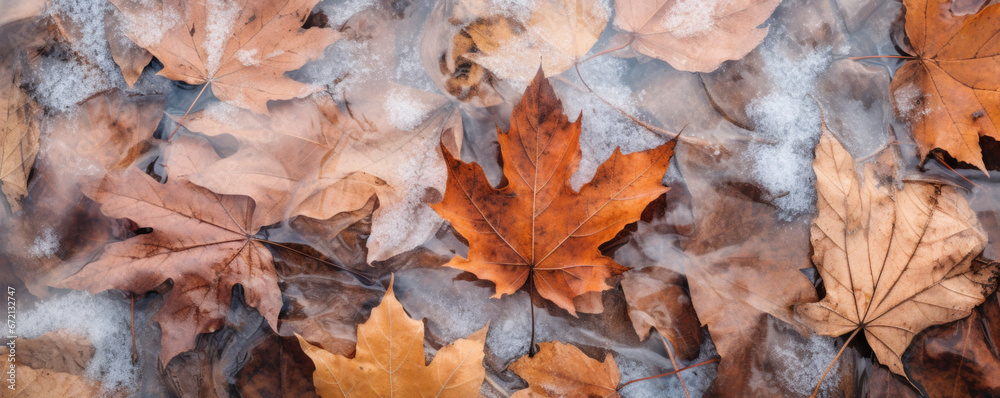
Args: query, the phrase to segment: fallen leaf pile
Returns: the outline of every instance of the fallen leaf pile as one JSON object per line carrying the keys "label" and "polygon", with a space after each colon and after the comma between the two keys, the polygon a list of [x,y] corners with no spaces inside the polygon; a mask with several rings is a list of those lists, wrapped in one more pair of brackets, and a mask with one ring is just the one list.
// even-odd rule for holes
{"label": "fallen leaf pile", "polygon": [[455,396],[460,397],[1000,396],[1000,179],[1000,62],[1000,3],[984,0],[366,0],[25,0],[0,2],[0,279],[7,304],[5,368],[0,397],[84,396],[279,397]]}

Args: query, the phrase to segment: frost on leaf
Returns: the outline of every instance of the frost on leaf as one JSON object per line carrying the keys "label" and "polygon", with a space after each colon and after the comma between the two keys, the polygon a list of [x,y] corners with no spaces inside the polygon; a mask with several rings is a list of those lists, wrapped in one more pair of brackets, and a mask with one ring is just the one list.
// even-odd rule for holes
{"label": "frost on leaf", "polygon": [[309,61],[322,55],[323,50],[339,38],[339,33],[331,29],[317,28],[301,29],[318,0],[299,0],[277,3],[261,0],[251,0],[243,4],[230,0],[167,0],[149,5],[131,0],[113,0],[114,4],[128,22],[142,27],[151,14],[181,14],[181,21],[164,31],[160,37],[149,38],[147,29],[130,29],[127,33],[132,40],[153,54],[165,67],[158,73],[167,78],[195,85],[211,84],[213,94],[224,102],[262,114],[268,113],[267,101],[297,98],[311,94],[320,88],[292,80],[283,73],[297,69]]}
{"label": "frost on leaf", "polygon": [[477,277],[496,283],[496,297],[514,293],[531,279],[534,287],[542,296],[575,315],[574,298],[588,292],[598,292],[609,289],[605,279],[622,273],[625,268],[598,251],[599,245],[613,238],[626,224],[637,221],[647,204],[668,190],[661,182],[673,152],[675,140],[650,150],[624,155],[617,149],[598,169],[593,180],[576,191],[570,187],[569,181],[581,158],[579,139],[581,128],[580,120],[570,123],[551,86],[540,70],[513,111],[510,132],[498,134],[506,183],[497,188],[492,187],[478,164],[466,164],[445,151],[449,171],[446,191],[442,202],[432,206],[468,240],[470,247],[468,258],[455,257],[446,265],[474,273]]}
{"label": "frost on leaf", "polygon": [[822,277],[827,296],[820,302],[796,306],[796,315],[820,335],[839,336],[861,328],[880,362],[888,366],[895,374],[906,375],[900,358],[915,335],[930,326],[946,323],[966,317],[994,288],[990,281],[997,271],[995,265],[976,269],[971,261],[986,245],[986,237],[966,199],[954,187],[908,181],[903,189],[897,189],[890,179],[876,171],[876,164],[865,165],[862,179],[856,174],[854,158],[825,130],[816,151],[814,166],[817,175],[818,213],[812,224],[813,261]]}
{"label": "frost on leaf", "polygon": [[401,303],[396,299],[391,282],[380,305],[372,310],[371,317],[363,324],[358,326],[358,344],[355,357],[351,359],[331,353],[309,343],[298,335],[302,349],[315,363],[314,383],[318,394],[325,397],[413,396],[464,397],[474,396],[478,393],[485,377],[485,368],[483,363],[487,326],[473,333],[465,339],[460,339],[438,350],[430,364],[425,364],[424,345],[424,323],[408,317]]}

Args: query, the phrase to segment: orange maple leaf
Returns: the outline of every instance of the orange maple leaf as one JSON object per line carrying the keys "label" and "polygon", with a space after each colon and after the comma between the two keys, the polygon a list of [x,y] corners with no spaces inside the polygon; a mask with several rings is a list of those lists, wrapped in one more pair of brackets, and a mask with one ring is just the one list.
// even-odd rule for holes
{"label": "orange maple leaf", "polygon": [[445,149],[445,157],[449,168],[447,186],[443,201],[431,206],[469,240],[470,250],[468,259],[456,256],[446,265],[474,273],[477,277],[496,283],[496,297],[514,293],[530,279],[539,294],[575,315],[573,298],[585,293],[607,290],[606,279],[627,269],[599,252],[598,246],[614,237],[626,224],[637,221],[646,205],[667,190],[661,183],[676,143],[672,141],[651,150],[624,155],[617,149],[598,169],[593,180],[574,192],[568,181],[577,168],[581,155],[579,141],[581,121],[570,123],[550,84],[540,70],[512,113],[510,133],[498,133],[504,168],[504,181],[497,189],[490,185],[480,165],[461,162]]}
{"label": "orange maple leaf", "polygon": [[997,63],[1000,58],[1000,41],[995,39],[1000,32],[1000,25],[996,22],[1000,15],[1000,5],[990,5],[974,15],[956,16],[951,13],[951,0],[906,0],[905,29],[912,53],[918,60],[906,62],[899,70],[892,81],[893,99],[898,115],[912,122],[912,131],[922,158],[935,148],[944,150],[957,160],[986,171],[979,142],[981,135],[1000,140],[997,122],[1000,118],[1000,81],[997,77]]}

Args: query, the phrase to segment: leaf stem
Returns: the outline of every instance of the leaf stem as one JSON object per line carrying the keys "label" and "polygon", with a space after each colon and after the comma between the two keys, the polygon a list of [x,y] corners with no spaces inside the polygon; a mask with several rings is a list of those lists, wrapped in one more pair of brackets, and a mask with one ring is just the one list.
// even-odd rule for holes
{"label": "leaf stem", "polygon": [[205,83],[200,91],[181,119],[177,123],[177,125],[173,131],[167,139],[168,143],[172,139],[181,126],[186,117],[190,113],[194,106],[200,98],[210,83]]}
{"label": "leaf stem", "polygon": [[[674,352],[672,346],[674,345],[673,341],[668,339],[662,335],[658,333],[657,335],[661,340],[667,351],[669,359],[674,369],[679,369],[676,361]],[[676,373],[676,374],[679,381],[685,393],[686,398],[690,398],[690,394],[687,388],[683,378],[680,372]]]}
{"label": "leaf stem", "polygon": [[719,362],[719,358],[713,358],[708,360],[692,365],[679,369],[657,375],[651,376],[630,381],[621,385],[616,388],[616,391],[621,391],[625,387],[630,384],[637,382],[671,375],[693,368],[705,365],[710,363]]}
{"label": "leaf stem", "polygon": [[531,358],[536,354],[535,347],[535,320],[533,299],[534,291],[533,274],[533,270],[531,270],[528,277],[529,279],[529,303],[531,322],[531,333],[528,357]]}
{"label": "leaf stem", "polygon": [[814,398],[817,397],[819,391],[822,383],[828,373],[832,368],[844,351],[849,344],[862,328],[858,327],[854,331],[845,342],[835,357],[828,366],[821,377],[814,390],[810,398]]}
{"label": "leaf stem", "polygon": [[873,59],[874,58],[885,58],[906,59],[910,60],[918,58],[911,56],[888,55],[874,55],[872,56],[847,57],[850,60]]}

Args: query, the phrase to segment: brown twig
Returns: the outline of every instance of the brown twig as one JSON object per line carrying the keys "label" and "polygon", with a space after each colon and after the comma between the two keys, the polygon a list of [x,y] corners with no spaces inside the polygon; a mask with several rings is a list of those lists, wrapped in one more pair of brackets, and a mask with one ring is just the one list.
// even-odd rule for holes
{"label": "brown twig", "polygon": [[844,351],[849,344],[862,328],[858,327],[854,331],[843,345],[840,350],[827,368],[824,372],[816,386],[810,398],[814,398],[818,395],[821,385],[827,374],[832,368]]}
{"label": "brown twig", "polygon": [[[678,369],[678,367],[672,347],[674,342],[670,341],[668,345],[668,339],[660,334],[656,334],[661,340],[666,348],[668,355],[674,369]],[[684,391],[686,397],[690,398],[690,394],[687,388],[682,376],[679,371],[676,375]]]}
{"label": "brown twig", "polygon": [[202,94],[203,94],[210,83],[205,83],[200,91],[194,100],[185,113],[177,123],[177,125],[173,131],[167,139],[168,142],[171,141],[174,136],[181,126],[186,117],[190,113],[194,106],[200,98]]}
{"label": "brown twig", "polygon": [[713,358],[702,362],[669,372],[661,374],[638,379],[630,381],[621,385],[616,388],[616,391],[621,391],[625,387],[630,384],[641,381],[667,376],[687,370],[693,368],[705,365],[710,363],[719,362],[719,358]]}

